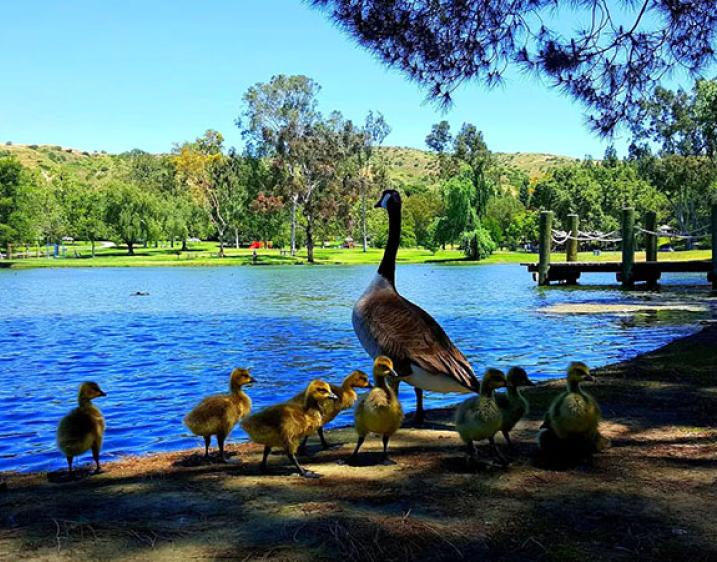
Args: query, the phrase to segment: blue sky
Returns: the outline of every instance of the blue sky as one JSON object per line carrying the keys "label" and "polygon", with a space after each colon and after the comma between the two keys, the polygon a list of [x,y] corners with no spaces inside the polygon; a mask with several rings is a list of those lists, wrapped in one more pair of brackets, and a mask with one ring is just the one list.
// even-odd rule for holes
{"label": "blue sky", "polygon": [[[529,77],[510,76],[506,85],[488,92],[475,83],[464,87],[456,94],[454,107],[445,113],[424,101],[425,94],[396,71],[390,71],[357,46],[322,15],[298,0],[125,1],[121,2],[25,0],[5,3],[0,28],[0,142],[60,144],[83,149],[117,152],[137,147],[152,152],[169,151],[173,142],[192,139],[211,127],[224,133],[228,145],[241,145],[241,136],[233,121],[241,109],[241,96],[251,84],[267,80],[274,74],[306,74],[321,83],[320,106],[324,110],[340,109],[347,117],[360,121],[370,108],[382,111],[393,129],[385,144],[421,147],[432,123],[445,118],[456,128],[464,121],[474,122],[483,132],[490,148],[496,151],[548,152],[579,157],[589,154],[600,158],[607,143],[588,131],[580,106]],[[616,145],[622,153],[626,141],[618,139]]]}

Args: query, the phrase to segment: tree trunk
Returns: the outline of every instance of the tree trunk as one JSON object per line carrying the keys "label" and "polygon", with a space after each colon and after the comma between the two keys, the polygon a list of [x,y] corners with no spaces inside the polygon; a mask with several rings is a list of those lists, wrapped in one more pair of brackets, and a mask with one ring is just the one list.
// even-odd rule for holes
{"label": "tree trunk", "polygon": [[170,248],[174,248],[174,239],[172,236],[170,239]]}
{"label": "tree trunk", "polygon": [[296,216],[298,199],[298,195],[295,194],[292,198],[291,223],[291,256],[296,256],[296,227],[297,223]]}
{"label": "tree trunk", "polygon": [[305,229],[306,235],[307,259],[308,263],[314,263],[314,256],[313,227],[312,220],[307,220],[307,225]]}
{"label": "tree trunk", "polygon": [[240,248],[239,233],[239,229],[237,228],[234,229],[235,237],[235,248],[238,249]]}
{"label": "tree trunk", "polygon": [[224,233],[220,231],[219,236],[219,242],[220,246],[219,251],[219,255],[220,259],[225,257],[224,248]]}
{"label": "tree trunk", "polygon": [[366,218],[367,210],[367,196],[365,184],[365,178],[362,177],[361,181],[362,185],[362,230],[363,248],[363,252],[366,253],[367,251],[367,222]]}
{"label": "tree trunk", "polygon": [[182,244],[181,251],[188,251],[187,240],[188,239],[184,238],[182,240]]}
{"label": "tree trunk", "polygon": [[91,240],[91,255],[93,259],[95,256],[95,239]]}
{"label": "tree trunk", "polygon": [[128,251],[128,255],[133,256],[134,254],[134,242],[127,242]]}

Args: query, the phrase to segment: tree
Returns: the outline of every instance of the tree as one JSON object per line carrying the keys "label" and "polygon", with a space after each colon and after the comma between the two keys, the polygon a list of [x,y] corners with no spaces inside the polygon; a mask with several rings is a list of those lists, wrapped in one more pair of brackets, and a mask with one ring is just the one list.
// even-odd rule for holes
{"label": "tree", "polygon": [[210,180],[204,184],[202,195],[204,204],[209,218],[216,229],[220,245],[219,257],[224,257],[225,238],[228,230],[232,228],[235,232],[235,239],[238,247],[239,230],[242,224],[246,209],[246,181],[242,158],[231,149],[228,155],[213,162],[210,168]]}
{"label": "tree", "polygon": [[158,206],[156,198],[133,184],[117,180],[113,180],[106,185],[107,199],[105,209],[105,222],[115,237],[127,245],[128,255],[133,256],[136,244],[147,240],[153,235],[153,225],[157,219]]}
{"label": "tree", "polygon": [[269,242],[277,234],[280,228],[284,207],[284,203],[281,196],[268,195],[263,192],[259,192],[255,199],[250,203],[249,207],[251,214],[252,227],[258,235],[257,238],[264,241],[267,247]]}
{"label": "tree", "polygon": [[[696,75],[714,60],[717,14],[713,0],[678,1],[674,0],[591,0],[576,2],[569,0],[497,0],[489,2],[468,2],[461,0],[310,0],[314,4],[387,65],[399,69],[428,90],[431,98],[450,104],[452,92],[466,80],[475,80],[490,86],[500,82],[509,67],[529,71],[547,78],[550,83],[584,104],[592,114],[590,120],[593,127],[603,133],[611,133],[623,118],[639,113],[639,100],[649,99],[662,78],[673,68],[682,68]],[[565,26],[566,12],[574,19],[571,26]]]}
{"label": "tree", "polygon": [[291,203],[291,254],[296,255],[296,236],[297,216],[300,194],[297,190],[300,166],[293,150],[297,143],[316,123],[320,119],[316,97],[321,87],[310,78],[298,75],[294,76],[276,75],[271,78],[269,82],[256,84],[248,89],[243,98],[244,108],[236,123],[247,142],[247,150],[252,155],[273,157],[276,166],[282,170],[286,178],[284,185],[288,199]]}
{"label": "tree", "polygon": [[8,258],[12,255],[11,243],[16,242],[26,242],[31,240],[34,235],[34,220],[35,213],[33,212],[34,194],[32,177],[24,167],[16,160],[10,157],[1,157],[0,162],[0,247],[6,247]]}
{"label": "tree", "polygon": [[465,177],[455,177],[443,183],[442,188],[443,196],[444,214],[438,218],[434,230],[437,243],[444,246],[448,243],[453,243],[460,237],[462,233],[477,224],[477,218],[472,203],[472,185],[469,179]]}
{"label": "tree", "polygon": [[643,101],[641,105],[643,117],[632,125],[633,139],[632,151],[647,150],[649,143],[656,144],[660,155],[702,156],[717,157],[717,80],[697,80],[692,93],[680,89],[673,91],[658,87],[653,98]]}
{"label": "tree", "polygon": [[358,148],[360,183],[361,215],[362,246],[363,252],[367,252],[368,244],[367,218],[366,215],[367,211],[368,183],[373,171],[372,167],[375,147],[381,145],[385,139],[390,134],[391,129],[380,112],[369,111],[364,123],[364,125],[359,134],[360,144]]}

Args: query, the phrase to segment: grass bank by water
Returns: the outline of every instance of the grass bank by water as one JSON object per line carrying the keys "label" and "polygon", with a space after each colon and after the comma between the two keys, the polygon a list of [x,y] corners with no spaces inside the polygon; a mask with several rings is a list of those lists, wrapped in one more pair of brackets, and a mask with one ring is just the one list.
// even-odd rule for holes
{"label": "grass bank by water", "polygon": [[[515,430],[511,467],[467,468],[451,423],[452,409],[430,412],[430,428],[402,428],[391,443],[396,466],[378,466],[380,440],[368,439],[361,467],[340,466],[335,462],[349,455],[355,438],[351,428],[329,432],[329,440],[346,444],[328,452],[312,447],[305,466],[324,475],[319,481],[306,481],[294,475],[282,456],[271,456],[272,476],[259,475],[260,448],[251,444],[233,445],[229,465],[196,463],[196,450],[125,459],[107,466],[106,473],[68,484],[49,483],[46,473],[6,475],[6,487],[0,494],[0,558],[11,560],[218,560],[335,560],[356,561],[496,559],[507,560],[717,560],[717,419],[717,325],[709,325],[700,332],[636,359],[597,370],[597,382],[587,385],[604,409],[603,433],[612,439],[613,447],[595,457],[593,464],[562,471],[542,469],[532,462],[535,435],[547,405],[564,384],[558,380],[530,389],[531,414]],[[479,453],[488,457],[486,446]]]}
{"label": "grass bank by water", "polygon": [[[89,245],[81,243],[67,247],[65,255],[57,257],[33,257],[8,260],[0,260],[0,267],[10,265],[14,268],[83,267],[208,266],[265,265],[298,265],[307,263],[306,249],[301,249],[293,258],[288,252],[275,249],[260,249],[255,262],[251,249],[226,248],[224,258],[218,257],[218,247],[216,243],[203,242],[192,244],[188,251],[181,251],[178,247],[136,248],[134,256],[128,256],[124,247],[97,248],[96,257],[92,258]],[[500,251],[479,262],[466,260],[462,252],[454,249],[438,250],[435,254],[423,248],[402,248],[399,252],[397,261],[404,264],[417,263],[441,263],[455,265],[497,264],[510,263],[537,262],[538,256],[534,253]],[[326,265],[347,265],[378,264],[384,250],[371,247],[365,254],[360,248],[346,249],[330,249],[316,248],[315,253],[315,263]],[[660,260],[678,260],[711,259],[711,250],[694,250],[660,254]],[[596,256],[591,252],[579,253],[579,261],[621,261],[621,252],[609,251]],[[565,261],[565,253],[557,252],[552,255],[552,260],[556,262]],[[645,261],[644,253],[636,254],[637,261]],[[29,255],[34,256],[35,252],[31,250]]]}

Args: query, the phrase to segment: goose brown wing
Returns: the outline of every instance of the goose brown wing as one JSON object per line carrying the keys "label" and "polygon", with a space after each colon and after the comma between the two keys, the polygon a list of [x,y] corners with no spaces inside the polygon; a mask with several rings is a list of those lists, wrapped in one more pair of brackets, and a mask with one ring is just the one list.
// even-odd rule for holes
{"label": "goose brown wing", "polygon": [[387,291],[375,295],[365,303],[363,313],[366,327],[384,354],[392,358],[399,374],[404,375],[410,374],[410,363],[415,364],[427,372],[439,375],[448,375],[468,389],[478,392],[479,384],[466,358],[453,344],[442,328],[427,312],[396,293]]}

